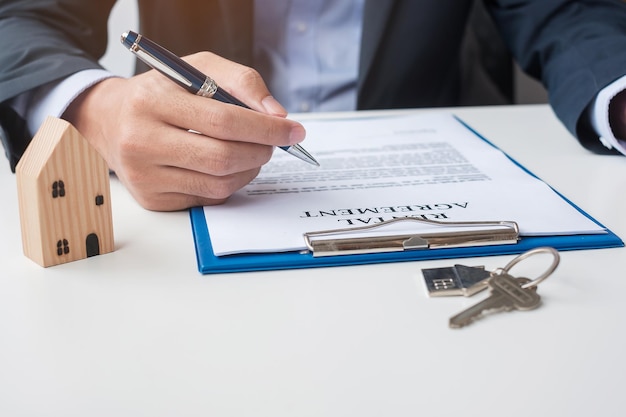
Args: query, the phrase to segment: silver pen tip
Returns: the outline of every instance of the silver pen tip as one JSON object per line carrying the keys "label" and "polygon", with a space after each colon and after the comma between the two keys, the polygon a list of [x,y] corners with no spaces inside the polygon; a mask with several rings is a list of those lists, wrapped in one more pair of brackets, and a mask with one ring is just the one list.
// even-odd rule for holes
{"label": "silver pen tip", "polygon": [[285,150],[292,155],[293,155],[304,161],[316,166],[320,166],[319,162],[302,147],[298,144],[291,146]]}

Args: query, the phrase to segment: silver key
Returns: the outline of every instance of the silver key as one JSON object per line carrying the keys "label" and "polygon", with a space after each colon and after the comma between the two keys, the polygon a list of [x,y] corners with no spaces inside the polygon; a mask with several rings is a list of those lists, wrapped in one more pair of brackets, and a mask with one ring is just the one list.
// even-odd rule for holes
{"label": "silver key", "polygon": [[525,288],[521,286],[531,281],[526,278],[516,278],[505,272],[494,273],[487,283],[491,293],[487,298],[456,315],[450,319],[449,324],[450,328],[459,328],[467,325],[489,313],[502,311],[521,310],[530,310],[539,306],[541,301],[540,297],[536,292],[536,286]]}
{"label": "silver key", "polygon": [[432,297],[441,296],[470,296],[487,288],[487,282],[491,275],[490,272],[485,270],[484,266],[473,267],[457,264],[452,267],[422,269],[422,273],[426,284],[428,295]]}

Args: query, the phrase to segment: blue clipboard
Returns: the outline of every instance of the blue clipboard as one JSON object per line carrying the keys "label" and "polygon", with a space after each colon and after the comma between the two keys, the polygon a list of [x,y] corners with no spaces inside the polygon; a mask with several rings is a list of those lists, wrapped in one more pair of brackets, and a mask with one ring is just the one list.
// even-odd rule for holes
{"label": "blue clipboard", "polygon": [[540,246],[549,246],[561,251],[572,250],[620,247],[625,245],[618,236],[608,230],[605,234],[528,237],[521,237],[518,243],[513,244],[459,248],[444,248],[368,254],[315,257],[310,253],[293,252],[262,254],[236,254],[217,257],[214,254],[202,207],[195,207],[189,210],[194,238],[199,272],[206,274],[306,268],[393,262],[472,257],[514,254],[518,254]]}
{"label": "blue clipboard", "polygon": [[[316,257],[310,252],[251,253],[215,256],[202,207],[190,208],[190,218],[195,244],[196,255],[199,273],[207,274],[292,269],[395,262],[474,257],[519,254],[540,246],[549,246],[561,251],[621,247],[625,244],[620,238],[565,197],[553,189],[561,198],[582,214],[599,226],[605,229],[607,233],[546,236],[520,237],[516,244],[511,244],[427,249],[420,249],[391,252]],[[457,117],[464,126],[480,138],[492,146],[497,147]],[[531,176],[537,177],[512,158],[505,154],[510,160]]]}

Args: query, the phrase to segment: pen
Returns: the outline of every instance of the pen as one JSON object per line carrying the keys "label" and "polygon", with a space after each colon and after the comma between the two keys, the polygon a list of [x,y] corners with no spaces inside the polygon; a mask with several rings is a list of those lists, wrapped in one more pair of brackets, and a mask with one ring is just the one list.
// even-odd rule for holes
{"label": "pen", "polygon": [[[191,93],[201,96],[215,99],[222,102],[249,108],[248,106],[219,87],[214,80],[189,64],[171,52],[154,42],[138,33],[129,31],[122,34],[121,39],[122,44],[148,65],[161,73]],[[285,146],[280,148],[308,163],[319,166],[318,162],[300,144]]]}

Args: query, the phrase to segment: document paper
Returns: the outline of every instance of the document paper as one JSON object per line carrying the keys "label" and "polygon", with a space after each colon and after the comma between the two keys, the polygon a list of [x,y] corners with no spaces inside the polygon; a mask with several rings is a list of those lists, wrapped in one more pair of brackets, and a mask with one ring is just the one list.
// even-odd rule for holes
{"label": "document paper", "polygon": [[[444,221],[516,221],[523,236],[565,235],[607,233],[605,229],[574,208],[546,184],[524,170],[502,152],[477,135],[449,113],[428,113],[403,116],[303,121],[307,133],[306,148],[320,163],[320,167],[311,166],[278,149],[254,181],[236,193],[224,205],[204,207],[204,213],[214,253],[218,256],[239,253],[261,253],[306,250],[302,235],[306,232],[363,226],[398,217],[411,217]],[[395,227],[393,233],[416,233],[414,221],[401,228]]]}

